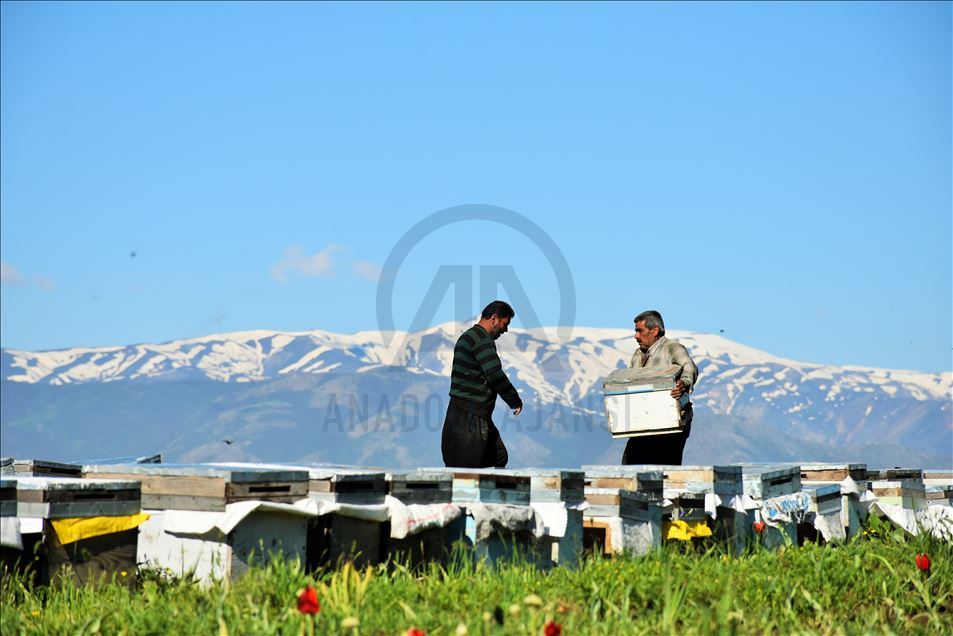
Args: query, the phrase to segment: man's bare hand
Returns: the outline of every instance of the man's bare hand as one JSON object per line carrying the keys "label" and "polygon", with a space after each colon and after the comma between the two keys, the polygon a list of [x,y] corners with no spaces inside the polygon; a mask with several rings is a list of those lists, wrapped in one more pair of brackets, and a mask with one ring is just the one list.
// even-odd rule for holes
{"label": "man's bare hand", "polygon": [[523,407],[521,406],[513,410],[513,412],[514,416],[518,416],[521,412]]}
{"label": "man's bare hand", "polygon": [[682,380],[678,380],[675,385],[675,386],[671,392],[671,396],[676,399],[682,396],[686,391],[686,386]]}

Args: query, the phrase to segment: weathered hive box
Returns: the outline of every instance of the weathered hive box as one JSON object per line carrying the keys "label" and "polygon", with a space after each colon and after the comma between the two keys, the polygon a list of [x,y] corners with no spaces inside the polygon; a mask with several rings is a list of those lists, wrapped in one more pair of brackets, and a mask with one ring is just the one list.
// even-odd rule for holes
{"label": "weathered hive box", "polygon": [[[455,539],[462,539],[462,529],[453,535],[449,525],[430,527],[402,538],[394,538],[388,529],[384,533],[387,545],[387,555],[389,559],[406,564],[412,568],[419,568],[430,562],[446,563]],[[387,472],[386,477],[388,494],[408,506],[435,506],[451,504],[453,494],[452,487],[453,481],[452,474],[448,472],[410,470],[405,472]],[[426,514],[433,514],[435,518],[439,517],[439,512]]]}
{"label": "weathered hive box", "polygon": [[459,503],[486,503],[520,505],[528,505],[531,499],[532,479],[528,473],[514,470],[497,469],[450,468],[424,468],[419,470],[430,472],[450,472],[453,477],[453,501]]}
{"label": "weathered hive box", "polygon": [[953,487],[953,467],[946,469],[925,469],[923,472],[923,481],[925,486],[930,487]]}
{"label": "weathered hive box", "polygon": [[886,481],[913,480],[922,481],[924,477],[924,472],[922,469],[910,468],[901,468],[897,467],[888,469],[868,469],[866,475],[867,481]]}
{"label": "weathered hive box", "polygon": [[142,483],[142,509],[165,510],[224,511],[227,504],[252,500],[286,503],[291,503],[308,496],[308,472],[303,470],[254,468],[209,464],[123,464],[119,465],[87,465],[82,468],[87,477],[136,480]]}
{"label": "weathered hive box", "polygon": [[[853,480],[860,491],[866,490],[867,486],[866,476],[867,472],[866,464],[860,463],[815,463],[813,464],[801,464],[801,483],[803,488],[833,484],[840,486],[847,479]],[[851,492],[841,487],[841,517],[846,533],[847,538],[852,538],[861,532],[863,524],[868,516],[867,507],[860,499],[862,492]]]}
{"label": "weathered hive box", "polygon": [[[688,466],[657,466],[663,471],[664,487],[664,492],[712,493],[727,498],[743,494],[742,470],[739,466],[731,465],[718,465],[712,466],[702,465]],[[643,468],[651,469],[656,467],[649,465]]]}
{"label": "weathered hive box", "polygon": [[88,479],[65,477],[17,477],[16,485],[17,516],[50,519],[130,515],[140,512],[141,496],[140,483],[134,480]]}
{"label": "weathered hive box", "polygon": [[557,565],[572,567],[577,564],[583,550],[583,513],[579,506],[585,502],[584,472],[577,470],[549,469],[525,469],[530,478],[530,504],[541,514],[547,529],[547,534],[540,538],[535,553],[537,564],[547,569]]}
{"label": "weathered hive box", "polygon": [[261,565],[278,556],[286,562],[306,562],[308,546],[308,524],[312,517],[301,511],[271,508],[273,502],[261,502],[261,508],[246,513],[239,519],[231,518],[226,514],[208,511],[157,510],[150,512],[150,518],[140,528],[137,561],[145,567],[154,568],[179,576],[192,578],[206,585],[217,580],[227,580],[243,574],[253,564]]}
{"label": "weathered hive box", "polygon": [[17,514],[17,479],[14,477],[2,477],[0,480],[0,516],[5,517],[15,517]]}
{"label": "weathered hive box", "polygon": [[706,510],[706,502],[705,493],[688,491],[677,491],[669,493],[668,498],[672,501],[673,507],[672,518],[685,521],[702,522],[708,522],[708,516]]}
{"label": "weathered hive box", "polygon": [[453,496],[453,476],[450,472],[427,471],[409,471],[405,472],[390,472],[385,475],[389,494],[408,506],[414,504],[421,505],[451,503]]}
{"label": "weathered hive box", "polygon": [[589,507],[583,513],[583,542],[586,550],[593,550],[606,555],[617,554],[628,551],[638,555],[645,554],[660,545],[661,537],[662,511],[660,501],[646,493],[614,488],[586,487],[586,497]]}
{"label": "weathered hive box", "polygon": [[862,483],[867,479],[867,468],[865,463],[813,463],[813,464],[800,464],[801,478],[802,484],[818,482],[823,483],[839,483],[849,478],[855,482]]}
{"label": "weathered hive box", "polygon": [[583,469],[585,476],[585,490],[588,502],[590,489],[606,489],[627,490],[641,492],[654,501],[661,501],[663,497],[663,471],[656,468],[642,468],[635,466],[599,465],[584,465]]}
{"label": "weathered hive box", "polygon": [[384,471],[376,471],[372,469],[308,467],[309,482],[308,495],[315,499],[355,505],[383,505],[388,487]]}
{"label": "weathered hive box", "polygon": [[[586,489],[586,500],[589,505],[585,512],[585,517],[610,517],[625,516],[634,520],[643,521],[653,521],[656,512],[660,513],[661,508],[656,501],[644,493],[616,488],[599,488],[591,487]],[[652,502],[657,504],[650,509],[646,502]]]}
{"label": "weathered hive box", "polygon": [[42,519],[42,559],[47,566],[43,579],[69,578],[76,584],[95,584],[113,579],[131,585],[136,577],[128,575],[135,572],[138,535],[137,527],[146,516],[140,515],[140,483],[134,480],[88,479],[55,476],[35,477],[18,476],[16,480],[17,517]]}
{"label": "weathered hive box", "polygon": [[690,399],[687,393],[676,400],[670,395],[681,368],[674,365],[669,367],[652,367],[613,370],[604,380],[604,398],[610,433],[614,438],[664,434],[681,431],[683,426],[681,411]]}
{"label": "weathered hive box", "polygon": [[89,465],[104,465],[127,464],[158,464],[162,463],[162,453],[143,456],[128,456],[86,460],[79,462],[72,462],[82,466]]}
{"label": "weathered hive box", "polygon": [[879,480],[871,481],[869,489],[878,499],[880,503],[897,506],[907,510],[919,510],[927,507],[926,491],[921,479],[901,479],[897,480]]}
{"label": "weathered hive box", "polygon": [[63,463],[51,461],[34,459],[21,460],[19,459],[13,459],[5,464],[2,469],[5,474],[13,473],[24,476],[47,476],[82,477],[82,469],[81,465]]}
{"label": "weathered hive box", "polygon": [[798,465],[757,464],[735,464],[741,467],[744,494],[755,499],[765,499],[797,493],[801,488],[800,469]]}
{"label": "weathered hive box", "polygon": [[926,488],[926,498],[929,505],[939,505],[937,504],[953,505],[953,485],[948,485],[946,486],[931,486]]}
{"label": "weathered hive box", "polygon": [[816,485],[803,487],[802,490],[809,496],[809,510],[816,514],[826,514],[841,513],[841,494],[839,484],[828,484],[826,485]]}
{"label": "weathered hive box", "polygon": [[544,469],[526,469],[525,471],[530,477],[530,502],[561,502],[572,505],[581,503],[585,500],[584,489],[585,474],[580,470]]}

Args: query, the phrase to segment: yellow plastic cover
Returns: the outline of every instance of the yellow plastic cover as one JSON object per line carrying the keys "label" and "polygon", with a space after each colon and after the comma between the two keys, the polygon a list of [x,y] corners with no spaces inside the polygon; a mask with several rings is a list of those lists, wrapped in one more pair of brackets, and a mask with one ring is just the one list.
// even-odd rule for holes
{"label": "yellow plastic cover", "polygon": [[674,540],[689,541],[694,538],[702,538],[712,536],[712,532],[705,521],[691,521],[678,520],[665,522],[663,528],[663,537],[668,540]]}
{"label": "yellow plastic cover", "polygon": [[140,512],[134,515],[52,519],[52,524],[61,544],[65,545],[81,540],[124,531],[136,528],[150,518],[149,514]]}

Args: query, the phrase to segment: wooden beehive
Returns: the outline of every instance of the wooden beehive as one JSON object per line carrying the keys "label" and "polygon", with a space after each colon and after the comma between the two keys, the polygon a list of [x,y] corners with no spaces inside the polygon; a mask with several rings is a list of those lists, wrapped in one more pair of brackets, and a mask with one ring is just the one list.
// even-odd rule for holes
{"label": "wooden beehive", "polygon": [[139,482],[134,480],[88,479],[68,477],[21,477],[16,479],[17,516],[56,519],[72,517],[89,517],[131,515],[139,512],[141,508],[141,492]]}
{"label": "wooden beehive", "polygon": [[450,468],[424,468],[419,470],[430,472],[450,472],[453,477],[453,502],[458,503],[491,503],[525,505],[530,504],[531,494],[531,476],[526,472],[502,469],[480,469],[448,467]]}
{"label": "wooden beehive", "polygon": [[605,489],[630,490],[644,493],[652,500],[660,501],[663,496],[663,471],[656,468],[643,468],[631,466],[585,465],[583,469],[585,476],[585,485],[587,493],[590,488],[599,489]]}
{"label": "wooden beehive", "polygon": [[886,481],[909,480],[917,480],[922,481],[924,477],[924,470],[916,468],[906,468],[894,467],[896,468],[878,469],[868,469],[866,475],[866,479],[870,481]]}
{"label": "wooden beehive", "polygon": [[384,499],[387,493],[387,484],[384,471],[377,471],[372,469],[309,467],[308,471],[309,479],[309,496],[316,499],[356,505],[379,505],[384,503]]}
{"label": "wooden beehive", "polygon": [[421,505],[430,504],[451,503],[453,496],[453,475],[449,472],[427,471],[408,471],[406,472],[387,472],[386,479],[389,494],[407,505],[417,504]]}
{"label": "wooden beehive", "polygon": [[866,464],[862,463],[813,463],[800,465],[800,475],[802,484],[816,482],[826,483],[831,482],[841,482],[845,479],[849,478],[856,482],[860,483],[866,480],[867,470]]}
{"label": "wooden beehive", "polygon": [[224,511],[227,504],[251,500],[291,503],[308,496],[309,480],[305,470],[240,467],[211,464],[112,464],[83,466],[84,474],[89,477],[138,480],[142,485],[142,509],[172,510]]}
{"label": "wooden beehive", "polygon": [[797,493],[801,488],[800,475],[800,467],[795,465],[757,464],[735,464],[741,467],[744,494],[756,499],[765,499]]}
{"label": "wooden beehive", "polygon": [[870,482],[870,490],[878,499],[880,503],[898,506],[908,510],[918,510],[927,507],[926,491],[921,479],[895,479],[893,480],[875,480]]}
{"label": "wooden beehive", "polygon": [[17,516],[17,479],[14,477],[5,477],[0,478],[0,516],[7,517],[13,517]]}
{"label": "wooden beehive", "polygon": [[75,464],[70,464],[39,459],[12,459],[9,463],[4,466],[3,470],[8,473],[12,471],[13,473],[24,476],[47,476],[82,477],[82,466]]}
{"label": "wooden beehive", "polygon": [[615,370],[606,377],[603,390],[609,429],[614,438],[664,434],[682,431],[682,410],[689,401],[688,393],[678,399],[672,398],[670,394],[681,371],[680,367],[675,365],[668,367],[631,368]]}

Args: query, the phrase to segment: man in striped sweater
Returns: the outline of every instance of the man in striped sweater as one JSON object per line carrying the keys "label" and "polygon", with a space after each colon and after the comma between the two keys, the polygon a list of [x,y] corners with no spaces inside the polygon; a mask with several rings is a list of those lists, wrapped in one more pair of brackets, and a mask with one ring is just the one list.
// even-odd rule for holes
{"label": "man in striped sweater", "polygon": [[480,321],[461,335],[455,346],[451,379],[450,398],[442,434],[441,448],[445,465],[449,467],[485,468],[490,467],[504,468],[508,461],[508,454],[497,428],[491,420],[497,395],[501,396],[516,416],[522,411],[522,402],[516,390],[506,376],[496,349],[495,340],[508,331],[508,325],[516,313],[508,303],[497,300],[483,308]]}

